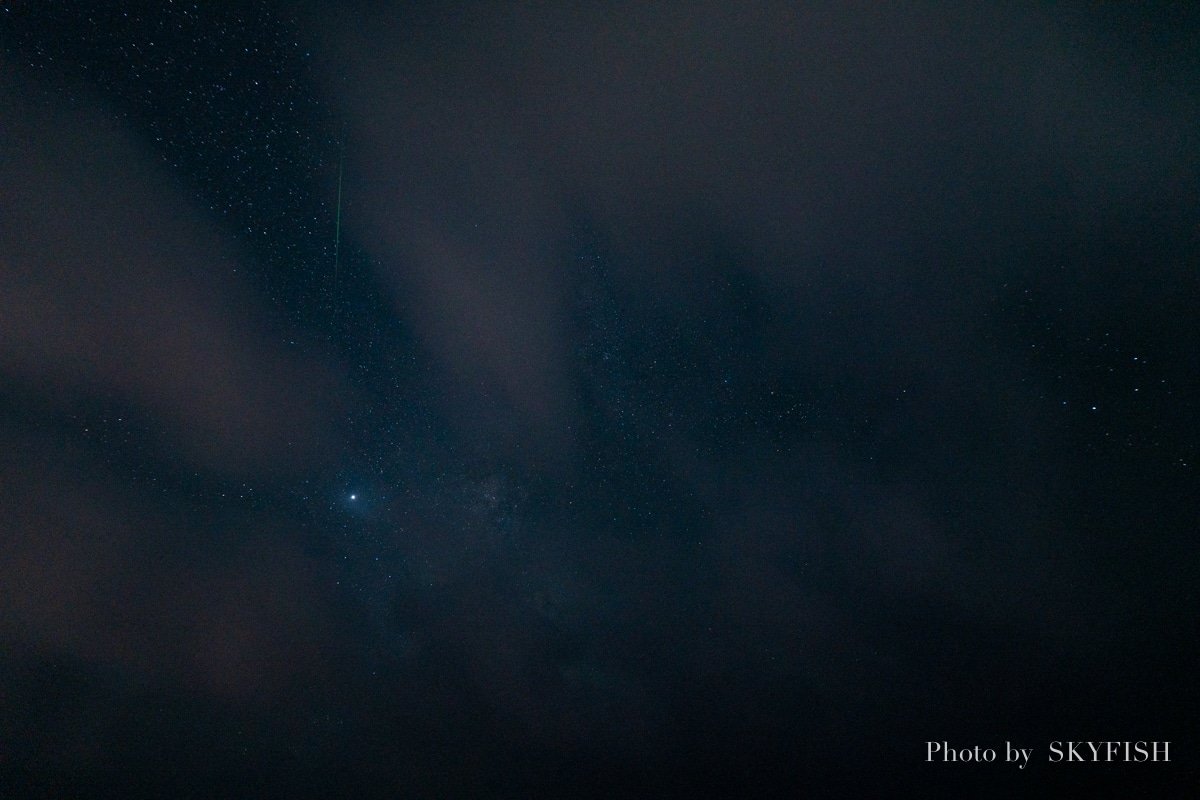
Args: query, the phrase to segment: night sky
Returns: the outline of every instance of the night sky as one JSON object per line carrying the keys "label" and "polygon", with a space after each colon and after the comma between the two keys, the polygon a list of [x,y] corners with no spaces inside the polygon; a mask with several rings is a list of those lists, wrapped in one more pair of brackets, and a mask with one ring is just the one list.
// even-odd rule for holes
{"label": "night sky", "polygon": [[[1105,788],[1133,796],[1185,796],[1200,786],[1200,16],[1196,4],[688,3],[58,2],[0,1],[0,797],[702,797],[1031,796]],[[1171,741],[1169,763],[1049,763],[1051,742]],[[927,762],[927,741],[1000,750],[997,764]],[[1003,763],[1005,743],[1034,750],[1027,768]]]}

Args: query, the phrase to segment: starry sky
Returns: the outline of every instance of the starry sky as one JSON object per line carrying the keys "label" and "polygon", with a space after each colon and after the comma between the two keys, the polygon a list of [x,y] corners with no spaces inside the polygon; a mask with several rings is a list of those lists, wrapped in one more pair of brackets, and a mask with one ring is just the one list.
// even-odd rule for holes
{"label": "starry sky", "polygon": [[[0,1],[0,796],[579,797],[926,795],[1194,787],[1200,773],[1200,595],[1200,15],[1192,4],[910,4],[688,3],[50,2]],[[1171,740],[1171,764],[1044,764],[1050,741]],[[1039,748],[1030,767],[925,763],[928,742]]]}

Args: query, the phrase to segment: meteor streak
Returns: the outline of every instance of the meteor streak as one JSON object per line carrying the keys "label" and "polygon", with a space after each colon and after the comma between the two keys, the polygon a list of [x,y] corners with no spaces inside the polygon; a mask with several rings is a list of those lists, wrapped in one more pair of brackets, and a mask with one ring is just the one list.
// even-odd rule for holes
{"label": "meteor streak", "polygon": [[337,207],[335,227],[335,258],[333,284],[334,291],[336,291],[336,282],[338,270],[340,241],[340,217],[342,198],[342,186],[344,157],[339,159],[339,173],[338,186]]}

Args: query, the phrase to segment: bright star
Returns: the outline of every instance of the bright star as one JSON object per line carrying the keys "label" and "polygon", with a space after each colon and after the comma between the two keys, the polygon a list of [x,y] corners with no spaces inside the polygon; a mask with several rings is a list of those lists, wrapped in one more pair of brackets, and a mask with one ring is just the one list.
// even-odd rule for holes
{"label": "bright star", "polygon": [[355,494],[351,494],[350,497],[351,500],[355,500],[356,499],[356,495]]}

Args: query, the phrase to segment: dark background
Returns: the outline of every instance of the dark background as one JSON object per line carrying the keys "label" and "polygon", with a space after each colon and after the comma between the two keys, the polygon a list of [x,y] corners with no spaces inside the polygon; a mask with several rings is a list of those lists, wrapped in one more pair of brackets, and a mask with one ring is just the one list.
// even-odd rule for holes
{"label": "dark background", "polygon": [[[1135,796],[1197,787],[1200,522],[1200,17],[1194,4],[1126,4],[318,3],[46,2],[0,2],[0,796],[104,796],[1008,796],[1099,787]],[[1053,740],[1171,741],[1169,764],[1047,764]],[[1036,748],[1030,766],[925,763],[926,742]]]}

